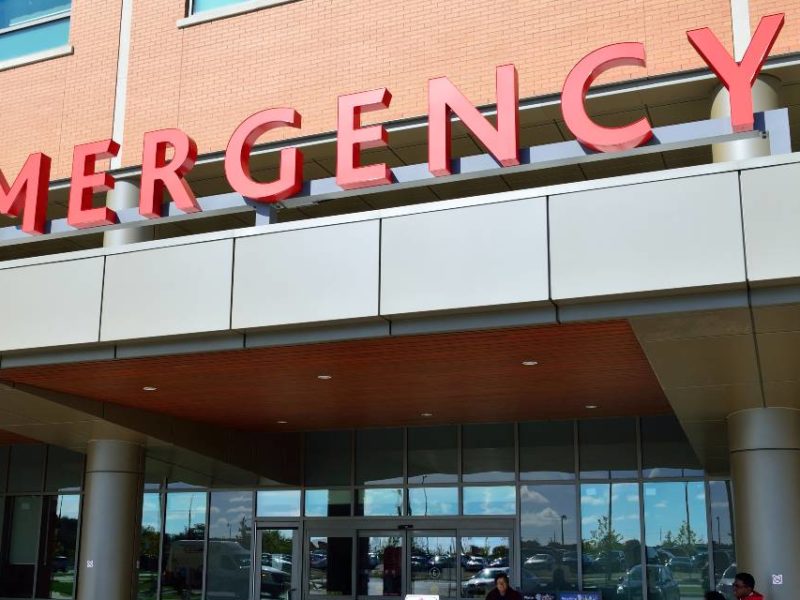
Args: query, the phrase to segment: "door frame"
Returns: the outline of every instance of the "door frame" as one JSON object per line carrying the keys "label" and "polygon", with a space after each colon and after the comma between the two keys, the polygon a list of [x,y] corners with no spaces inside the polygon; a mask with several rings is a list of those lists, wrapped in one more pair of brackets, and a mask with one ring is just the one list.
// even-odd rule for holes
{"label": "door frame", "polygon": [[[296,600],[311,600],[308,591],[308,570],[304,566],[310,550],[309,543],[311,537],[352,537],[352,562],[351,566],[352,592],[350,596],[313,596],[314,600],[329,600],[347,598],[358,600],[385,600],[391,597],[358,595],[358,581],[358,539],[362,533],[373,533],[384,536],[395,531],[403,537],[404,548],[402,580],[403,594],[410,593],[411,557],[407,550],[410,536],[416,533],[438,534],[451,531],[456,539],[456,551],[459,556],[462,552],[461,543],[462,538],[489,535],[510,537],[509,558],[512,584],[518,587],[520,574],[513,567],[519,554],[518,519],[514,516],[455,516],[436,518],[425,517],[419,518],[369,517],[307,519],[303,521],[301,561],[304,567],[301,572],[300,595]],[[453,600],[461,598],[462,569],[460,558],[456,563],[456,595]]]}
{"label": "door frame", "polygon": [[303,596],[303,560],[304,556],[303,547],[303,530],[301,520],[272,520],[256,519],[253,530],[253,543],[252,562],[253,568],[251,576],[251,600],[260,600],[262,539],[261,538],[260,531],[277,529],[288,530],[293,530],[292,565],[291,582],[292,586],[289,592],[289,600],[300,600]]}

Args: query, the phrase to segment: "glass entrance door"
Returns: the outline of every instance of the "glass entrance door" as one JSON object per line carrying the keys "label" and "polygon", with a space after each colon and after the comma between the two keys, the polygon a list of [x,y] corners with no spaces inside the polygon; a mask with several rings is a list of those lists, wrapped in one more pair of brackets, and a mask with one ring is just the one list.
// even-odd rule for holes
{"label": "glass entrance door", "polygon": [[259,569],[255,574],[255,587],[253,598],[258,599],[293,600],[300,600],[299,589],[299,561],[300,541],[298,527],[268,527],[256,529],[256,558],[255,565],[260,565]]}

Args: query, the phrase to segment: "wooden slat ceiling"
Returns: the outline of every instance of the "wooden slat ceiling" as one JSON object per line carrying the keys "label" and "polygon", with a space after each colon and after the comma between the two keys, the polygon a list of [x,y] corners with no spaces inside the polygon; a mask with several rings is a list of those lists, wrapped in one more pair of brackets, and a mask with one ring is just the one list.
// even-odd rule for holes
{"label": "wooden slat ceiling", "polygon": [[[0,381],[22,383],[108,402],[242,430],[308,430],[444,423],[461,423],[670,413],[669,405],[627,321],[412,336],[259,349],[0,370]],[[522,361],[539,361],[536,366],[523,366]],[[144,386],[158,387],[156,391],[143,391]],[[329,375],[332,379],[320,380],[318,375]]]}

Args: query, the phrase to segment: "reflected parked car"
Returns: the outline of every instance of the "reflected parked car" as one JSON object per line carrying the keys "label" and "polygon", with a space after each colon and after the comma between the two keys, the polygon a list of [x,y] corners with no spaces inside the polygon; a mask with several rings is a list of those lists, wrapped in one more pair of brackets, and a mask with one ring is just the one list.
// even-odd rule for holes
{"label": "reflected parked car", "polygon": [[736,563],[732,563],[723,573],[716,587],[716,590],[730,600],[733,600],[733,585],[735,576],[737,571],[737,567]]}
{"label": "reflected parked car", "polygon": [[412,571],[420,571],[427,570],[429,566],[430,557],[426,555],[421,555],[417,554],[411,556],[411,567]]}
{"label": "reflected parked car", "polygon": [[[647,578],[648,600],[680,600],[680,588],[667,567],[659,565],[647,565]],[[642,570],[641,565],[636,565],[627,571],[620,581],[617,587],[617,598],[628,600],[642,599]]]}
{"label": "reflected parked car", "polygon": [[320,569],[327,569],[327,552],[321,550],[317,550],[310,553],[310,564],[311,568]]}
{"label": "reflected parked car", "polygon": [[480,556],[473,556],[465,555],[462,564],[463,568],[468,571],[472,572],[476,572],[481,570],[487,567],[487,562],[485,558]]}
{"label": "reflected parked car", "polygon": [[533,555],[524,561],[524,566],[529,569],[535,572],[540,571],[552,571],[555,566],[555,560],[553,556],[548,554],[540,553]]}
{"label": "reflected parked car", "polygon": [[614,571],[625,571],[627,566],[624,552],[620,550],[610,550],[601,552],[592,558],[589,571],[604,572],[609,570]]}
{"label": "reflected parked car", "polygon": [[508,561],[508,557],[500,557],[491,561],[488,566],[495,568],[508,567],[509,565]]}
{"label": "reflected parked car", "polygon": [[495,579],[498,575],[503,574],[509,575],[509,567],[503,568],[485,568],[466,581],[462,582],[462,596],[484,596],[495,586]]}
{"label": "reflected parked car", "polygon": [[273,567],[261,565],[261,579],[260,588],[262,597],[267,596],[271,598],[279,598],[287,591],[291,588],[291,575]]}

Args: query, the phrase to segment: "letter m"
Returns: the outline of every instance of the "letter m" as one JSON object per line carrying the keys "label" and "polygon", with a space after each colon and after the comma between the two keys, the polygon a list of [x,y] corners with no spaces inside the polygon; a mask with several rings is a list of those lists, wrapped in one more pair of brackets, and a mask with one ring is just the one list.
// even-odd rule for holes
{"label": "letter m", "polygon": [[43,234],[45,230],[46,209],[51,163],[50,157],[41,153],[36,153],[29,156],[13,184],[9,186],[5,177],[0,170],[0,214],[16,217],[23,211],[21,229],[27,234]]}

